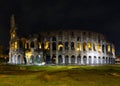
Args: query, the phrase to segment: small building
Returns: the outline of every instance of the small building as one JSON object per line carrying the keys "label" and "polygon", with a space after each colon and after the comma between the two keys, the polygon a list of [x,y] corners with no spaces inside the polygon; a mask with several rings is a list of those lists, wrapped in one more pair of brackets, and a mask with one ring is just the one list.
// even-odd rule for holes
{"label": "small building", "polygon": [[120,64],[120,55],[116,55],[115,62],[115,64]]}

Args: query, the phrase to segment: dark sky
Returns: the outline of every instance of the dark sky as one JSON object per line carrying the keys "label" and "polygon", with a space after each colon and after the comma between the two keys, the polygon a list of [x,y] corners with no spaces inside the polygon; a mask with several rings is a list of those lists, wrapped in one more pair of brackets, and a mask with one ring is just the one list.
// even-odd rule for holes
{"label": "dark sky", "polygon": [[82,29],[99,32],[105,34],[108,40],[113,43],[115,44],[117,53],[120,53],[120,30],[119,32],[120,26],[120,3],[115,0],[114,1],[96,0],[51,0],[0,0],[0,44],[5,45],[9,45],[9,32],[10,28],[9,21],[11,15],[14,14],[16,18],[16,24],[18,28],[21,32],[21,34],[28,34],[33,32],[36,33],[45,30],[58,29],[62,28],[63,29]]}

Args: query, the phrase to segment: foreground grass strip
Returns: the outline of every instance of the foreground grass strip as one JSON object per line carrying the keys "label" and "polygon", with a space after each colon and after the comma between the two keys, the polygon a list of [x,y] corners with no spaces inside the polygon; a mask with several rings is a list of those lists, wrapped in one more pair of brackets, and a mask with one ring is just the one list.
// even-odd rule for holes
{"label": "foreground grass strip", "polygon": [[95,66],[37,66],[13,65],[14,66],[10,65],[6,66],[2,65],[0,67],[0,86],[120,86],[120,82],[119,84],[120,78],[120,65],[113,65]]}

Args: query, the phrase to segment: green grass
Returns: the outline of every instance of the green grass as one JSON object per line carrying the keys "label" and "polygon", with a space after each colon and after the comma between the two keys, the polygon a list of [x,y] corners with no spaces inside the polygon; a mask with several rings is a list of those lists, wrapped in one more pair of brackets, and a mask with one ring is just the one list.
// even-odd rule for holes
{"label": "green grass", "polygon": [[113,65],[95,66],[37,66],[13,65],[0,65],[0,86],[120,86],[120,65]]}

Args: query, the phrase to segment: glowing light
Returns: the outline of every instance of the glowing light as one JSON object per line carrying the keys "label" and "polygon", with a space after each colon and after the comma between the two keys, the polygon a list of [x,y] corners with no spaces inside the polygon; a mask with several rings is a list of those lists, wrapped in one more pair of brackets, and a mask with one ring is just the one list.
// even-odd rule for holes
{"label": "glowing light", "polygon": [[39,49],[43,48],[42,47],[40,41],[39,44]]}
{"label": "glowing light", "polygon": [[14,32],[12,35],[12,38],[16,37],[15,36]]}
{"label": "glowing light", "polygon": [[108,45],[108,52],[110,52],[110,45]]}
{"label": "glowing light", "polygon": [[48,50],[49,50],[49,42],[47,42],[46,41],[45,46],[44,48]]}
{"label": "glowing light", "polygon": [[79,42],[76,50],[78,51],[81,51],[81,44]]}
{"label": "glowing light", "polygon": [[58,50],[60,50],[63,46],[64,45],[60,44],[58,46]]}
{"label": "glowing light", "polygon": [[114,47],[113,49],[112,47],[112,53],[116,52],[115,51]]}
{"label": "glowing light", "polygon": [[30,57],[32,54],[32,52],[30,52],[26,51],[25,54],[26,57],[29,58],[30,58]]}
{"label": "glowing light", "polygon": [[92,48],[92,46],[90,42],[88,42],[88,49],[91,50]]}
{"label": "glowing light", "polygon": [[101,50],[101,46],[102,45],[98,44],[98,52],[101,52],[102,48]]}
{"label": "glowing light", "polygon": [[19,43],[15,42],[14,48],[17,49],[18,46],[16,45]]}

